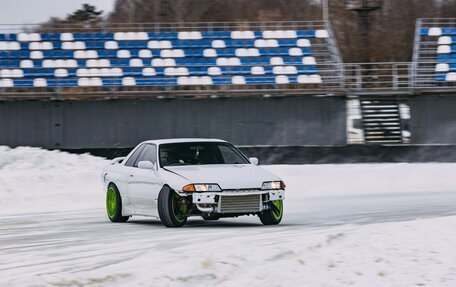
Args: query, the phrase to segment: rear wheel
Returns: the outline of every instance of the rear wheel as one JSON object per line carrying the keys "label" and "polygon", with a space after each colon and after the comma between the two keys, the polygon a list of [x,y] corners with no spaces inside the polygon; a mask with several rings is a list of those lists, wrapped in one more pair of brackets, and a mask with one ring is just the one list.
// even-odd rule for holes
{"label": "rear wheel", "polygon": [[259,213],[259,217],[261,221],[264,225],[276,225],[280,223],[282,219],[283,213],[283,201],[281,200],[277,200],[275,201],[270,201],[269,203],[270,207],[269,209],[264,211],[260,214]]}
{"label": "rear wheel", "polygon": [[106,196],[106,207],[108,218],[113,222],[125,222],[130,218],[127,216],[122,216],[122,203],[121,199],[120,194],[117,188],[114,184],[110,184],[107,191]]}
{"label": "rear wheel", "polygon": [[167,227],[181,227],[186,223],[187,219],[188,206],[183,198],[170,188],[168,186],[164,186],[161,190],[158,197],[158,211],[160,219],[163,225]]}

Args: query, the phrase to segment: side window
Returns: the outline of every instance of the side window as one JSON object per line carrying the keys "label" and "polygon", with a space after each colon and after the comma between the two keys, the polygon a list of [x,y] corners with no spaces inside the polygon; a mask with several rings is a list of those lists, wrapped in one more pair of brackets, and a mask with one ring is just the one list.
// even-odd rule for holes
{"label": "side window", "polygon": [[143,150],[146,145],[144,144],[143,144],[133,153],[125,164],[125,166],[129,166],[132,167]]}
{"label": "side window", "polygon": [[151,144],[147,144],[144,149],[143,149],[141,154],[136,160],[133,166],[136,167],[137,167],[139,162],[142,161],[149,161],[153,163],[154,165],[157,161],[156,154],[156,146]]}

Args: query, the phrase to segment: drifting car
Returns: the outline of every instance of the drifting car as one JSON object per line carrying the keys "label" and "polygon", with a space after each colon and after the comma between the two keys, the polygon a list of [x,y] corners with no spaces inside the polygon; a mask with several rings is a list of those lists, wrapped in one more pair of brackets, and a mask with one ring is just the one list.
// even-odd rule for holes
{"label": "drifting car", "polygon": [[113,222],[125,222],[133,215],[156,217],[167,227],[182,227],[190,216],[201,216],[206,220],[215,220],[225,217],[235,217],[245,215],[257,215],[264,225],[277,225],[282,219],[285,184],[279,177],[259,167],[257,158],[248,158],[230,143],[216,139],[167,139],[145,141],[136,146],[126,157],[116,158],[102,171],[103,186],[106,193],[106,208],[109,219]]}

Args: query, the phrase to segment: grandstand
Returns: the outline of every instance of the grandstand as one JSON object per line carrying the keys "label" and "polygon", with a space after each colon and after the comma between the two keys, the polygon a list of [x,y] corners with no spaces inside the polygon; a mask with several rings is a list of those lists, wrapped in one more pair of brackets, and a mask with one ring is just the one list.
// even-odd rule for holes
{"label": "grandstand", "polygon": [[414,71],[414,86],[422,88],[436,88],[455,87],[456,79],[456,19],[440,19],[421,19],[417,20],[414,53],[413,57]]}
{"label": "grandstand", "polygon": [[[456,19],[417,19],[412,62],[344,63],[330,24],[324,21],[205,23],[105,24],[93,27],[71,26],[53,27],[47,30],[37,26],[1,26],[0,43],[0,119],[6,128],[0,130],[0,136],[10,145],[36,145],[53,148],[132,147],[138,140],[154,137],[198,136],[205,137],[221,137],[241,145],[320,145],[333,146],[347,144],[455,144],[456,139],[439,127],[453,125],[450,107],[456,107],[451,95],[456,92]],[[95,126],[94,122],[108,122],[120,110],[126,111],[117,127]],[[39,127],[36,135],[16,135],[11,127],[22,125],[27,129]],[[148,125],[151,118],[170,120],[169,129]],[[139,130],[132,138],[126,139],[118,129]],[[431,109],[428,101],[431,97],[434,105],[441,102],[441,108]],[[184,123],[169,114],[187,115]],[[49,132],[50,139],[40,140],[41,131]],[[267,127],[274,136],[258,135]],[[40,100],[40,104],[31,103],[21,104],[22,100]],[[26,121],[22,117],[25,110],[31,115]],[[197,112],[188,116],[187,108]],[[177,102],[166,102],[161,99],[175,99]],[[48,114],[50,118],[37,122]],[[265,114],[271,118],[260,120]],[[195,101],[180,102],[187,98]],[[219,110],[221,104],[227,111]],[[96,131],[97,137],[90,138]],[[233,101],[242,98],[244,102]]]}
{"label": "grandstand", "polygon": [[4,89],[3,94],[27,93],[33,95],[49,92],[60,94],[84,93],[84,89],[68,89],[78,87],[91,87],[91,94],[131,91],[146,93],[165,92],[191,94],[188,90],[196,91],[231,90],[264,90],[289,89],[304,91],[313,91],[341,87],[342,61],[329,24],[324,22],[263,22],[259,23],[240,23],[195,24],[188,26],[167,24],[110,26],[92,30],[75,32],[76,28],[65,27],[69,32],[28,33],[24,32],[0,34],[0,87]]}

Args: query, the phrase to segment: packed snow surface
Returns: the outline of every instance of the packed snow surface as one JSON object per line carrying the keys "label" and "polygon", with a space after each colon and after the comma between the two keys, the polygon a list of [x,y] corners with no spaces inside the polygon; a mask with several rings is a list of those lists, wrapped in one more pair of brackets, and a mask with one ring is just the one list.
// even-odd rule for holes
{"label": "packed snow surface", "polygon": [[100,170],[110,161],[97,157],[24,147],[12,149],[0,146],[0,286],[364,286],[456,286],[456,176],[456,164],[373,164],[264,166],[269,170],[281,176],[287,184],[284,221],[278,226],[262,226],[257,217],[243,217],[207,223],[197,216],[181,229],[167,229],[154,219],[134,217],[126,224],[111,224],[104,214],[104,193],[101,189]]}

